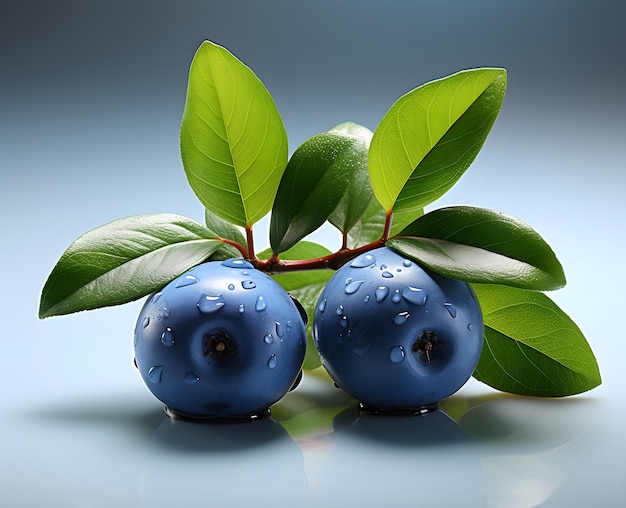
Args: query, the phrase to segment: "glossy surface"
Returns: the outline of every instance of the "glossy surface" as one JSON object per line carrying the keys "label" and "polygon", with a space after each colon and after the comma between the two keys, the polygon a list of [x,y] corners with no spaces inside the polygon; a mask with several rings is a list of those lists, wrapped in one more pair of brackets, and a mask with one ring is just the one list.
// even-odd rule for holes
{"label": "glossy surface", "polygon": [[334,274],[319,298],[314,318],[314,338],[324,366],[339,386],[371,410],[409,410],[435,404],[458,390],[472,374],[480,356],[483,342],[483,322],[479,303],[470,285],[427,272],[417,264],[388,248],[383,247],[361,255],[345,265]]}
{"label": "glossy surface", "polygon": [[183,274],[147,299],[138,317],[134,335],[135,358],[140,373],[148,389],[168,407],[170,414],[191,418],[244,418],[262,415],[292,387],[300,371],[304,358],[306,343],[305,326],[298,308],[286,292],[276,282],[244,260],[233,259],[222,262],[204,263]]}
{"label": "glossy surface", "polygon": [[[626,237],[623,233],[626,147],[624,3],[615,1],[519,2],[385,2],[366,0],[175,2],[27,0],[1,3],[0,204],[3,220],[0,262],[2,332],[0,336],[0,498],[3,507],[24,508],[314,507],[623,508],[626,504],[626,405],[624,401],[626,346],[623,323]],[[604,384],[591,392],[565,399],[521,398],[498,393],[472,380],[441,404],[445,425],[425,429],[418,419],[356,422],[355,402],[325,379],[311,376],[272,408],[272,419],[247,425],[210,426],[171,420],[144,385],[132,363],[133,329],[143,302],[41,321],[36,318],[39,292],[53,264],[76,235],[119,217],[152,212],[177,212],[202,222],[203,211],[183,178],[178,141],[188,63],[199,42],[207,36],[228,46],[256,70],[274,95],[289,133],[289,147],[348,119],[373,128],[394,99],[418,83],[473,65],[504,65],[509,71],[509,88],[502,111],[480,155],[449,196],[435,206],[466,204],[503,210],[533,225],[556,251],[566,271],[568,286],[549,295],[580,325],[598,358]],[[341,246],[335,231],[314,237],[331,248]],[[263,223],[255,236],[258,249],[265,248]]]}

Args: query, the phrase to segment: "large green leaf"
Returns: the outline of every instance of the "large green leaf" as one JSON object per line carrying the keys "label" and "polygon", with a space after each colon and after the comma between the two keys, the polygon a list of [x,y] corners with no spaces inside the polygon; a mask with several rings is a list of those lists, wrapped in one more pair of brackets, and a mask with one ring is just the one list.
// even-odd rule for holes
{"label": "large green leaf", "polygon": [[283,123],[271,96],[263,84],[251,70],[224,48],[205,40],[196,53],[190,68],[186,102],[181,124],[180,137],[182,162],[191,187],[205,207],[224,219],[239,226],[253,225],[270,211],[288,156],[287,137]]}
{"label": "large green leaf", "polygon": [[346,122],[333,128],[330,132],[336,132],[357,138],[363,143],[360,152],[362,159],[361,163],[355,165],[353,174],[349,181],[347,190],[338,205],[329,217],[329,222],[344,234],[348,233],[358,222],[367,209],[371,201],[375,200],[371,187],[367,165],[367,153],[373,133],[365,127],[352,122]]}
{"label": "large green leaf", "polygon": [[[308,319],[307,330],[307,347],[304,365],[304,369],[309,370],[315,369],[321,365],[318,353],[313,340],[312,333],[313,319],[318,298],[328,281],[335,272],[326,270],[311,270],[290,272],[273,275],[274,279],[290,294],[299,301],[306,311]],[[299,260],[320,258],[332,254],[326,247],[309,241],[302,241],[291,249],[281,254],[281,258],[287,260]],[[271,256],[271,249],[259,254],[260,259]]]}
{"label": "large green leaf", "polygon": [[272,211],[270,226],[270,243],[274,253],[280,253],[289,249],[306,236],[320,227],[337,207],[346,193],[350,182],[367,164],[367,147],[360,138],[338,132],[326,132],[314,136],[298,147],[290,159],[280,184]]}
{"label": "large green leaf", "polygon": [[566,284],[565,276],[561,265],[552,249],[536,231],[525,223],[509,215],[488,209],[465,206],[454,206],[435,210],[419,218],[402,231],[401,235],[408,235],[391,240],[388,244],[436,272],[452,278],[479,283],[495,283],[536,290],[554,290]]}
{"label": "large green leaf", "polygon": [[501,391],[524,395],[551,397],[567,396],[587,391],[601,384],[601,377],[595,356],[580,329],[552,300],[542,293],[501,286],[487,285],[476,285],[475,289],[480,302],[485,324],[485,342],[479,363],[474,373],[475,378]]}
{"label": "large green leaf", "polygon": [[49,276],[42,291],[38,316],[42,318],[125,303],[138,299],[160,288],[188,269],[205,260],[223,244],[210,238],[211,234],[204,226],[190,219],[172,214],[156,214],[135,216],[114,221],[90,231],[76,239],[62,255]]}
{"label": "large green leaf", "polygon": [[499,112],[506,90],[506,73],[504,69],[481,68],[462,71],[447,77],[422,85],[398,99],[385,115],[374,133],[369,152],[369,168],[373,191],[385,210],[403,211],[420,209],[437,199],[450,189],[463,174],[479,152]]}

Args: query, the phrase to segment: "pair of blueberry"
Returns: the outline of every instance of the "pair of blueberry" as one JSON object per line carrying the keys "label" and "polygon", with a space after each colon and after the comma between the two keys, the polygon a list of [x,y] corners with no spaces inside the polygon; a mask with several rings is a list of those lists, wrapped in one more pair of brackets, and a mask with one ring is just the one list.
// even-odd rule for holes
{"label": "pair of blueberry", "polygon": [[[272,279],[241,258],[198,265],[147,299],[140,313],[135,330],[135,359],[141,376],[152,393],[165,404],[172,417],[207,418],[259,418],[299,382],[306,346],[306,311]],[[319,297],[313,320],[313,337],[323,365],[337,385],[359,401],[363,409],[375,412],[422,411],[457,391],[470,377],[479,359],[483,341],[483,323],[480,307],[470,284],[432,274],[389,248],[383,247],[361,255],[345,265],[335,273]]]}

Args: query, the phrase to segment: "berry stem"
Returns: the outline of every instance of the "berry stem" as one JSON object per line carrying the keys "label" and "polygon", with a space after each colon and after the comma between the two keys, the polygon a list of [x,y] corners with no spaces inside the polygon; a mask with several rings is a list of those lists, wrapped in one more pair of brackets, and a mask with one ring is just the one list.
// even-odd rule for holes
{"label": "berry stem", "polygon": [[219,237],[215,238],[215,240],[217,240],[232,246],[236,248],[242,255],[245,259],[248,255],[248,254],[247,250],[239,243],[235,241]]}
{"label": "berry stem", "polygon": [[306,270],[329,269],[335,270],[339,268],[348,261],[361,254],[373,249],[384,246],[385,242],[381,239],[376,241],[354,249],[342,249],[332,254],[318,258],[303,260],[279,260],[277,256],[273,256],[269,259],[265,260],[249,260],[259,270],[269,273],[281,273]]}
{"label": "berry stem", "polygon": [[385,222],[381,239],[385,243],[389,238],[391,231],[392,224],[393,220],[393,211],[394,210],[390,209],[386,211],[386,213]]}
{"label": "berry stem", "polygon": [[246,236],[247,246],[248,250],[247,255],[243,256],[251,260],[257,259],[254,248],[253,232],[253,228],[250,224],[246,224],[245,230]]}

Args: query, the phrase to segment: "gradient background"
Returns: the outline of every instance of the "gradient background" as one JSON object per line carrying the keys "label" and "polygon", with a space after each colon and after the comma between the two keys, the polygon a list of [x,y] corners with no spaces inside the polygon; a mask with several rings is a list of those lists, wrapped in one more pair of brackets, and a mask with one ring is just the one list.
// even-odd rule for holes
{"label": "gradient background", "polygon": [[[37,427],[24,432],[34,417],[58,424],[108,418],[107,408],[116,408],[129,420],[137,406],[150,413],[157,404],[146,393],[130,361],[132,330],[139,303],[42,321],[36,320],[39,292],[51,268],[69,243],[83,232],[120,217],[143,213],[173,212],[202,221],[202,208],[187,184],[179,157],[178,130],[184,102],[188,67],[198,45],[206,38],[225,46],[254,70],[273,96],[284,121],[292,152],[303,140],[348,119],[374,129],[385,112],[399,96],[422,83],[469,67],[496,66],[508,69],[508,91],[502,111],[480,155],[456,187],[435,205],[467,204],[503,210],[533,225],[554,248],[565,268],[569,286],[551,295],[581,327],[599,358],[605,384],[584,397],[600,402],[602,411],[592,420],[598,441],[584,450],[592,450],[591,479],[574,475],[551,504],[597,499],[599,488],[620,507],[626,498],[621,474],[626,468],[623,429],[626,418],[623,402],[625,348],[621,323],[624,310],[624,198],[626,149],[624,35],[626,12],[621,1],[331,1],[137,1],[1,0],[0,9],[0,199],[2,227],[0,314],[2,319],[0,383],[3,387],[2,448],[13,474],[3,474],[2,487],[14,506],[38,505],[36,494],[23,497],[33,457],[45,458],[49,438]],[[332,247],[339,244],[337,236],[325,229],[314,237]],[[257,229],[257,247],[267,245],[263,221]],[[55,484],[48,479],[48,502]],[[49,474],[52,464],[37,471]]]}

